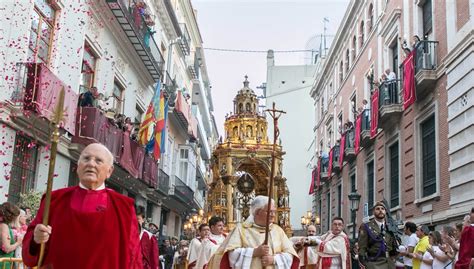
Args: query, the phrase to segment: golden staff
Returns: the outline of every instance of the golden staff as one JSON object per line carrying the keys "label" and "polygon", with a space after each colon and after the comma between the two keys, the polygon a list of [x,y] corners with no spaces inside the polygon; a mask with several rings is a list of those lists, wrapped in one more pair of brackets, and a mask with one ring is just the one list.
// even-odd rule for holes
{"label": "golden staff", "polygon": [[265,112],[269,112],[270,115],[273,119],[274,132],[274,136],[272,148],[272,159],[270,179],[268,195],[269,199],[268,198],[267,213],[266,220],[265,235],[265,239],[263,244],[268,244],[269,231],[270,219],[271,203],[273,194],[274,176],[275,172],[276,146],[276,142],[279,135],[278,122],[279,117],[286,112],[280,110],[276,110],[275,103],[273,101],[273,108],[265,110]]}
{"label": "golden staff", "polygon": [[[60,134],[59,131],[60,126],[60,122],[63,117],[64,102],[65,94],[64,88],[63,86],[59,93],[59,99],[55,109],[52,121],[53,129],[51,140],[51,148],[49,168],[48,173],[47,186],[45,196],[45,201],[43,217],[42,224],[47,226],[49,221],[49,212],[51,200],[52,185],[53,181],[57,151],[57,147]],[[41,267],[43,261],[45,250],[45,243],[42,243],[41,245],[38,263],[37,268]]]}

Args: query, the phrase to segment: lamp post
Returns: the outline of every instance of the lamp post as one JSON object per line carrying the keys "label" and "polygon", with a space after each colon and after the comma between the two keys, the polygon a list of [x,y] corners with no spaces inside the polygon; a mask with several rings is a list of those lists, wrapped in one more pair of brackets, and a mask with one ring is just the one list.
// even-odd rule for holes
{"label": "lamp post", "polygon": [[353,225],[352,236],[352,238],[355,242],[356,234],[356,226],[357,228],[356,221],[356,213],[358,210],[361,196],[362,195],[358,194],[355,190],[349,194],[348,197],[348,198],[350,202],[351,217]]}

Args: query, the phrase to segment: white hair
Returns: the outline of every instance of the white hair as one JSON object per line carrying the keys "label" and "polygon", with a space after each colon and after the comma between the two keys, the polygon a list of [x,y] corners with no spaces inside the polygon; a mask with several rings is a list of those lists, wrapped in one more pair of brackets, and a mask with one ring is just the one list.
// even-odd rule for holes
{"label": "white hair", "polygon": [[[270,199],[266,196],[265,196],[259,195],[261,196],[256,196],[252,202],[251,203],[250,208],[250,212],[253,217],[255,215],[257,210],[266,208],[268,204],[268,199]],[[273,198],[272,200],[272,204],[274,204]]]}
{"label": "white hair", "polygon": [[[113,153],[104,145],[100,143],[93,143],[89,144],[89,145],[85,147],[83,151],[88,147],[93,145],[97,145],[103,148],[107,154],[110,158],[109,157],[110,161],[110,165],[113,166],[114,164],[114,158],[115,160]],[[81,151],[81,157],[83,153]]]}

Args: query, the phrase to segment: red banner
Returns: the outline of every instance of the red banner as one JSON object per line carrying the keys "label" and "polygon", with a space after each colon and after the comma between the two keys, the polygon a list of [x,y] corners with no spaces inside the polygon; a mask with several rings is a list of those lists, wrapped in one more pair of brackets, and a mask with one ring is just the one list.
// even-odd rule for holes
{"label": "red banner", "polygon": [[371,113],[370,132],[370,136],[372,139],[377,135],[378,125],[379,102],[379,89],[375,89],[372,95],[371,100]]}
{"label": "red banner", "polygon": [[341,137],[340,144],[339,162],[339,164],[341,168],[342,169],[344,157],[345,149],[346,136],[347,132],[344,132]]}
{"label": "red banner", "polygon": [[407,57],[404,61],[403,64],[403,90],[404,100],[403,104],[404,110],[406,109],[416,101],[415,75],[415,68],[414,64],[415,54],[416,50],[413,50]]}
{"label": "red banner", "polygon": [[315,189],[315,183],[317,170],[320,168],[316,168],[312,170],[312,174],[310,187],[309,194],[312,195],[314,193]]}
{"label": "red banner", "polygon": [[328,177],[330,180],[332,172],[333,160],[333,149],[335,148],[331,148],[330,152],[329,153],[329,158],[328,173]]}
{"label": "red banner", "polygon": [[354,141],[355,149],[355,154],[359,154],[358,153],[360,149],[360,142],[361,128],[362,118],[363,114],[362,113],[357,116],[355,124],[355,143]]}

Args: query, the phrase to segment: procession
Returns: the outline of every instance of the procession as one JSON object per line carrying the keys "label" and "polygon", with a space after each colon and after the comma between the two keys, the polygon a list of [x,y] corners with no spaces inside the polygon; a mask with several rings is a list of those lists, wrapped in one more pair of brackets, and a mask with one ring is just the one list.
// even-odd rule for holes
{"label": "procession", "polygon": [[0,269],[272,269],[474,269],[474,178],[473,93],[474,9],[473,0],[444,1],[438,0],[143,0],[0,0]]}

